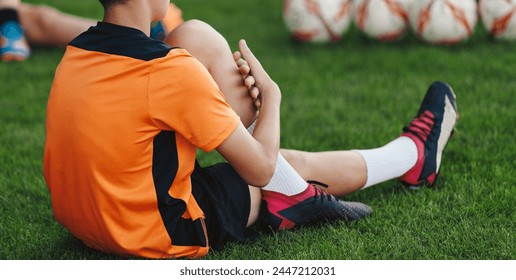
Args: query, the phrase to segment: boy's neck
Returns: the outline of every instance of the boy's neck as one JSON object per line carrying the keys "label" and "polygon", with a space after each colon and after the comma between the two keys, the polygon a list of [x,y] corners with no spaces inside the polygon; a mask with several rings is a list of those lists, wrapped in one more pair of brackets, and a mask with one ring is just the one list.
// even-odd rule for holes
{"label": "boy's neck", "polygon": [[149,36],[150,35],[151,17],[144,7],[135,7],[129,4],[127,5],[117,5],[109,9],[104,15],[103,21],[105,22],[138,29],[140,30]]}

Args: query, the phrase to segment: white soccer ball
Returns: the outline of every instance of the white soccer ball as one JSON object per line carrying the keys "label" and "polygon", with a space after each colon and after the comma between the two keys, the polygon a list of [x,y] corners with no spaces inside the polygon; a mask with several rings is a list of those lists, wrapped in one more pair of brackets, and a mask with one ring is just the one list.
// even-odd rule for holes
{"label": "white soccer ball", "polygon": [[370,37],[383,41],[393,41],[401,37],[404,33],[408,25],[409,17],[409,8],[414,0],[355,0],[354,9],[354,21],[356,26],[363,32]]}
{"label": "white soccer ball", "polygon": [[427,42],[437,44],[455,44],[463,41],[468,38],[473,34],[477,21],[477,4],[475,0],[415,0],[410,12],[410,23],[413,30],[420,38]]}
{"label": "white soccer ball", "polygon": [[336,42],[340,40],[342,36],[348,29],[350,25],[352,16],[352,4],[350,0],[284,0],[283,5],[283,17],[287,28],[291,33],[293,38],[299,41],[308,42]]}
{"label": "white soccer ball", "polygon": [[515,40],[516,38],[516,0],[479,0],[479,6],[480,14],[483,24],[491,35],[496,38]]}

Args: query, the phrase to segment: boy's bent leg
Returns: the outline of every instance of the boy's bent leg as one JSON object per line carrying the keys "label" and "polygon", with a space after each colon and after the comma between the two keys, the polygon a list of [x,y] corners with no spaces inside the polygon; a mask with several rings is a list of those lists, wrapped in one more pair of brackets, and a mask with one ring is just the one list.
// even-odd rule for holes
{"label": "boy's bent leg", "polygon": [[172,46],[180,47],[185,49],[195,57],[205,66],[212,76],[225,96],[226,100],[241,118],[243,124],[248,127],[253,123],[257,116],[258,112],[249,94],[248,89],[244,86],[242,78],[234,59],[230,48],[224,37],[209,25],[201,21],[195,20],[189,20],[175,28],[165,39],[166,43]]}

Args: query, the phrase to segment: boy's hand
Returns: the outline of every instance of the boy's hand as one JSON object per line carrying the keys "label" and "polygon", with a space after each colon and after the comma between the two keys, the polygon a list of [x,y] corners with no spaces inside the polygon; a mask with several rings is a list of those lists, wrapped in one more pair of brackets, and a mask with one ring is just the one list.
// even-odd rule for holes
{"label": "boy's hand", "polygon": [[245,85],[248,89],[249,93],[252,98],[256,108],[260,108],[261,104],[260,97],[260,93],[259,89],[255,86],[255,81],[254,77],[250,73],[250,68],[248,64],[242,57],[240,51],[233,52],[233,57],[241,75],[243,79]]}
{"label": "boy's hand", "polygon": [[240,51],[234,53],[234,58],[241,73],[244,79],[244,84],[249,88],[249,92],[257,107],[261,107],[263,101],[264,95],[268,95],[271,94],[271,97],[281,99],[281,93],[277,85],[269,76],[263,68],[261,64],[246,44],[245,40],[240,40],[239,45]]}

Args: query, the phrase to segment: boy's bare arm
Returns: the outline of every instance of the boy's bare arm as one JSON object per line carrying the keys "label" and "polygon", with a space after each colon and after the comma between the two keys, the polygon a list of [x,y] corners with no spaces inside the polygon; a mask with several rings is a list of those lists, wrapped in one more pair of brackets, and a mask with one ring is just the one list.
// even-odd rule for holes
{"label": "boy's bare arm", "polygon": [[260,113],[257,120],[253,135],[250,134],[242,124],[217,148],[218,152],[229,162],[248,184],[260,187],[267,185],[273,175],[279,150],[280,122],[280,113],[281,93],[279,87],[269,76],[243,40],[242,39],[239,43],[240,52],[247,62],[250,68],[254,81],[254,86],[259,90],[260,96]]}

